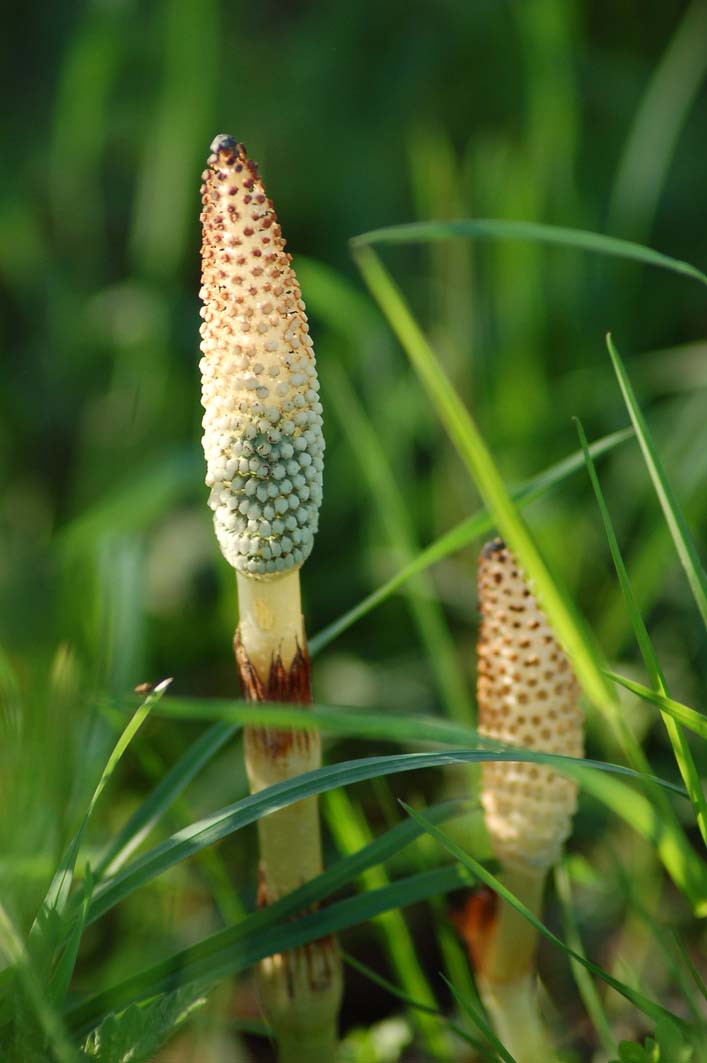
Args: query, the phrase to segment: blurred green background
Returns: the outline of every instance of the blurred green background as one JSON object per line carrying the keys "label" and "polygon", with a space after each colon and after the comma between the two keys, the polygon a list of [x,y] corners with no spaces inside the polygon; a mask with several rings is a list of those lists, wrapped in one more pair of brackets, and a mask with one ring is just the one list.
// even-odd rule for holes
{"label": "blurred green background", "polygon": [[[707,256],[705,224],[707,4],[627,0],[459,0],[338,3],[98,0],[14,9],[5,16],[7,90],[0,164],[0,325],[4,367],[0,402],[0,682],[5,725],[0,796],[15,813],[4,826],[2,878],[23,921],[30,915],[118,726],[106,707],[144,681],[173,676],[175,694],[233,696],[238,692],[230,642],[237,615],[233,575],[217,553],[203,483],[198,372],[199,178],[212,136],[228,131],[246,144],[276,205],[308,305],[321,376],[328,450],[320,534],[302,579],[310,634],[356,603],[418,549],[478,507],[478,499],[395,341],[366,294],[348,253],[347,238],[378,226],[428,218],[503,217],[593,229],[644,242],[704,268]],[[576,449],[575,414],[593,439],[628,423],[604,347],[604,333],[613,330],[698,543],[705,532],[707,454],[705,304],[700,285],[653,269],[526,244],[457,242],[385,251],[390,266],[484,432],[509,482],[517,483]],[[328,647],[316,664],[316,694],[323,701],[473,716],[474,548],[437,566],[415,598],[393,597]],[[705,640],[636,445],[630,441],[601,463],[600,474],[642,608],[676,697],[698,706],[705,692]],[[637,656],[588,480],[581,472],[527,512],[545,555],[568,583],[608,657],[629,672]],[[111,981],[173,940],[188,940],[229,913],[223,866],[205,861],[154,887],[149,907],[133,902],[90,932],[79,978]],[[94,843],[119,826],[142,793],[199,731],[153,719],[125,763],[93,830]],[[245,788],[238,754],[230,751],[190,790],[187,818],[236,799]],[[675,775],[669,747],[649,710],[631,701],[626,710],[658,772]],[[254,896],[252,837],[223,845],[224,862],[246,901]],[[576,844],[591,857],[604,814],[593,804],[579,818]],[[590,719],[590,752],[619,757],[598,721]],[[380,1017],[381,999],[367,1006],[362,988],[350,1007],[356,1022]],[[371,746],[340,742],[329,746],[330,759],[353,755]],[[400,788],[435,789],[435,779],[408,779]],[[220,915],[208,899],[222,887]],[[369,797],[372,826],[381,815]]]}

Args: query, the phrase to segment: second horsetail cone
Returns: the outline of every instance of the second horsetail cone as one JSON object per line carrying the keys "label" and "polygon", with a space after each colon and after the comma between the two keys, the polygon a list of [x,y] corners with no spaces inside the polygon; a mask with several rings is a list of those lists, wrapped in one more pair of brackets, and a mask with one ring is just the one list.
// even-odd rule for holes
{"label": "second horsetail cone", "polygon": [[324,442],[315,362],[305,308],[272,202],[266,195],[255,163],[248,159],[243,145],[222,134],[213,141],[202,183],[202,359],[203,442],[216,535],[224,557],[240,574],[267,581],[298,569],[311,552],[321,503]]}
{"label": "second horsetail cone", "polygon": [[[479,560],[478,582],[481,623],[478,651],[478,684],[479,732],[517,747],[577,757],[583,756],[583,716],[578,704],[580,689],[570,664],[556,639],[517,562],[503,542],[498,539],[484,547]],[[569,833],[576,804],[577,785],[546,766],[525,762],[486,762],[483,767],[482,802],[496,857],[506,864],[516,864],[542,872],[554,864]]]}

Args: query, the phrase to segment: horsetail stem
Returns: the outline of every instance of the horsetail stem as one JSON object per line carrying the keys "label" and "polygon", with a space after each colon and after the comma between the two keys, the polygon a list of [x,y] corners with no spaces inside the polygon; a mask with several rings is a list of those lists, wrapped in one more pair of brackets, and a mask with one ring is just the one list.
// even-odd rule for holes
{"label": "horsetail stem", "polygon": [[[321,499],[324,442],[314,354],[301,294],[271,200],[267,198],[256,166],[247,156],[244,146],[221,134],[213,141],[202,183],[202,361],[203,441],[216,535],[224,558],[236,569],[240,620],[234,642],[243,693],[248,700],[311,703],[311,676],[300,599],[299,568],[311,553]],[[262,1000],[277,1037],[281,1063],[335,1059],[336,1023],[342,988],[340,961],[335,940],[327,938],[263,961],[258,971]],[[323,870],[317,798],[309,798],[258,821],[260,852],[259,904],[270,904]],[[321,743],[318,733],[248,726],[245,732],[246,765],[252,793],[321,765]]]}
{"label": "horsetail stem", "polygon": [[[478,646],[478,683],[479,731],[487,736],[524,748],[578,757],[583,755],[583,719],[578,704],[580,690],[572,669],[513,555],[499,538],[484,547],[479,560],[478,582],[481,623]],[[540,914],[546,872],[559,857],[576,807],[577,784],[556,774],[550,767],[526,762],[488,762],[483,765],[481,799],[494,851],[503,866],[502,880],[536,916]],[[534,1000],[536,930],[508,904],[478,900],[472,946],[482,995],[506,1044],[520,1063],[550,1058]]]}

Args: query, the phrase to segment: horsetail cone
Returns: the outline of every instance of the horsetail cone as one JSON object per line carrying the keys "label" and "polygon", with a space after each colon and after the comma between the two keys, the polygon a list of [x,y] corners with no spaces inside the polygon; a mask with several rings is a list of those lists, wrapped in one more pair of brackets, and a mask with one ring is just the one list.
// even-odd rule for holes
{"label": "horsetail cone", "polygon": [[[271,200],[267,198],[255,164],[233,138],[221,135],[213,141],[202,183],[202,371],[203,441],[216,535],[224,557],[236,570],[239,610],[235,652],[244,698],[254,702],[278,701],[306,705],[312,702],[310,667],[300,600],[299,569],[311,552],[321,503],[324,441],[314,356],[301,294]],[[341,963],[335,938],[326,937],[264,959],[259,966],[259,994],[277,1038],[280,1063],[314,1060],[333,1063],[337,1041],[337,1015],[342,993]],[[259,819],[259,904],[273,903],[323,871],[317,798],[308,797]],[[321,766],[321,738],[316,731],[295,731],[251,725],[244,729],[244,751],[250,790],[255,793]]]}
{"label": "horsetail cone", "polygon": [[223,556],[239,573],[260,580],[272,580],[298,569],[311,552],[321,503],[324,442],[315,362],[304,304],[271,200],[266,195],[255,163],[247,158],[244,146],[222,134],[213,141],[202,183],[202,344],[203,443],[215,530]]}
{"label": "horsetail cone", "polygon": [[[479,559],[478,584],[481,625],[478,648],[478,685],[479,731],[487,736],[528,749],[577,757],[583,756],[583,717],[578,705],[579,687],[569,662],[558,643],[517,562],[503,542],[498,539],[486,545]],[[556,774],[550,767],[528,763],[486,762],[483,767],[482,802],[495,853],[505,865],[515,865],[540,874],[554,864],[569,833],[576,804],[577,784]]]}
{"label": "horsetail cone", "polygon": [[[574,673],[513,555],[499,538],[485,546],[479,560],[478,585],[481,620],[478,647],[478,680],[479,732],[518,747],[579,757],[583,749],[582,715],[578,707],[579,688]],[[576,805],[576,785],[543,765],[524,762],[487,762],[483,764],[481,799],[494,851],[503,865],[501,881],[537,918],[541,915],[543,890],[548,869],[555,862],[568,835]],[[537,940],[536,928],[508,904],[484,893],[471,896],[467,910],[468,938],[482,998],[500,1037],[519,1063],[531,1063],[554,1057],[537,1008],[535,971]]]}

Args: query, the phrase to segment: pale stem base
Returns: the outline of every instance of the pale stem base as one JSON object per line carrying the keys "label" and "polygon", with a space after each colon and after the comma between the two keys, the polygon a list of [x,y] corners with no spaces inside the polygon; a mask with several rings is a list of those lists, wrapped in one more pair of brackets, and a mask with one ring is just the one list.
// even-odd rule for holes
{"label": "pale stem base", "polygon": [[[258,978],[261,999],[277,1037],[279,1063],[335,1063],[337,1044],[337,1018],[342,992],[341,962],[336,942],[330,937],[286,953],[266,958],[260,965]],[[240,618],[237,641],[237,654],[244,690],[252,700],[311,701],[309,669],[301,604],[298,570],[271,581],[259,581],[237,574]],[[321,872],[322,863],[318,801],[313,796],[258,820],[260,859],[259,904],[270,904]],[[247,772],[251,794],[321,766],[321,739],[316,732],[250,726],[245,729],[244,740]]]}
{"label": "pale stem base", "polygon": [[[494,925],[484,949],[483,970],[479,972],[479,991],[499,1036],[518,1063],[551,1063],[554,1057],[537,1008],[537,978],[535,968],[538,932],[523,916],[507,903],[499,902]],[[499,879],[538,918],[541,913],[546,872],[508,864]]]}

